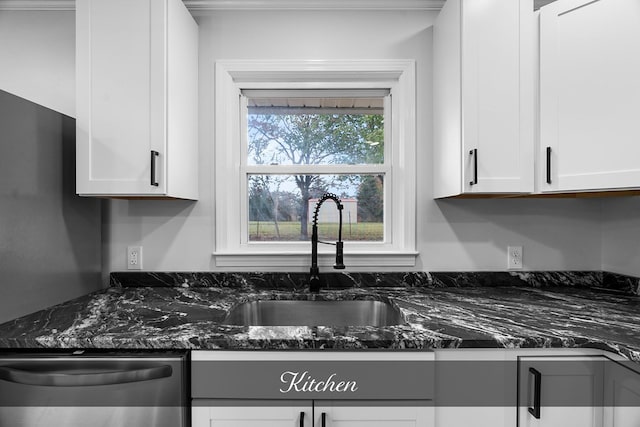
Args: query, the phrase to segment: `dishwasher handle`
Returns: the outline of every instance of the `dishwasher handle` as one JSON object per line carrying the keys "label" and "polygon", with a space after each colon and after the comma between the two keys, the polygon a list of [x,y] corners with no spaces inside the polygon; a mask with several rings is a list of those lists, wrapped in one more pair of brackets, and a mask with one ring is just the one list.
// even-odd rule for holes
{"label": "dishwasher handle", "polygon": [[0,368],[0,379],[19,384],[39,386],[66,387],[100,386],[139,382],[170,377],[172,374],[172,367],[168,365],[154,366],[156,367],[125,370],[99,372],[79,373],[69,373],[64,370],[35,371],[20,369],[4,366]]}

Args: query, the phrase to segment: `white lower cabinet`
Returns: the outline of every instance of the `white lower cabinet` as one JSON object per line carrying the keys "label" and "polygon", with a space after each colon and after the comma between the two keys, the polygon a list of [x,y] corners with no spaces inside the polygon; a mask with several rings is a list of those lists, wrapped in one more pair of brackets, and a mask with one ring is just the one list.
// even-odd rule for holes
{"label": "white lower cabinet", "polygon": [[[236,402],[218,401],[201,402],[202,405],[210,404],[211,406],[194,406],[192,412],[192,427],[304,427],[313,425],[312,417],[313,411],[311,401],[296,402],[254,401],[248,400]],[[233,405],[231,406],[217,406],[219,405]]]}
{"label": "white lower cabinet", "polygon": [[433,408],[426,406],[413,406],[391,403],[396,406],[383,406],[386,404],[376,401],[335,401],[329,400],[296,402],[292,401],[268,401],[254,402],[249,400],[241,402],[237,402],[232,406],[217,406],[230,403],[223,401],[209,401],[210,407],[193,407],[192,427],[352,427],[360,427],[364,426],[379,427],[433,427]]}
{"label": "white lower cabinet", "polygon": [[519,358],[518,389],[520,400],[518,407],[518,427],[550,427],[554,426],[573,427],[603,427],[603,392],[604,370],[607,359],[601,356],[585,357],[561,356],[542,356],[528,357]]}
{"label": "white lower cabinet", "polygon": [[193,351],[192,358],[193,427],[504,427],[640,427],[640,365],[604,351],[592,349],[445,349],[428,352],[226,352]]}
{"label": "white lower cabinet", "polygon": [[605,351],[578,356],[586,350],[575,350],[571,353],[558,356],[552,350],[542,350],[540,356],[527,356],[519,357],[518,392],[519,396],[518,415],[518,427],[545,427],[549,426],[576,427],[640,427],[640,365]]}
{"label": "white lower cabinet", "polygon": [[192,427],[420,427],[434,427],[433,389],[434,353],[427,351],[395,352],[260,352],[193,351],[191,373]]}
{"label": "white lower cabinet", "polygon": [[635,427],[640,426],[640,365],[634,362],[625,361],[618,363],[612,362],[606,364],[605,368],[604,395],[605,402],[604,409],[604,423],[605,427]]}
{"label": "white lower cabinet", "polygon": [[514,427],[516,419],[516,387],[517,365],[515,353],[511,350],[487,349],[436,349],[435,384],[434,396],[435,426],[440,427]]}
{"label": "white lower cabinet", "polygon": [[427,406],[425,401],[420,404],[416,402],[411,405],[407,402],[387,403],[376,401],[320,401],[314,402],[314,427],[360,427],[364,426],[379,427],[410,427],[433,426],[433,409],[431,405]]}
{"label": "white lower cabinet", "polygon": [[609,352],[592,349],[517,349],[454,349],[436,350],[434,403],[435,423],[437,427],[582,427],[640,427],[640,364],[626,360]]}

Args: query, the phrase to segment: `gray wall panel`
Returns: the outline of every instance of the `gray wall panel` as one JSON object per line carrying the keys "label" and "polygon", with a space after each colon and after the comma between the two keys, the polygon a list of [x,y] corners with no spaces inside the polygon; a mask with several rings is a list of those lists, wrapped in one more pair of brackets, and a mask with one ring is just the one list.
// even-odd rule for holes
{"label": "gray wall panel", "polygon": [[78,197],[75,193],[75,120],[69,117],[0,90],[0,322],[88,293],[101,287],[101,200]]}

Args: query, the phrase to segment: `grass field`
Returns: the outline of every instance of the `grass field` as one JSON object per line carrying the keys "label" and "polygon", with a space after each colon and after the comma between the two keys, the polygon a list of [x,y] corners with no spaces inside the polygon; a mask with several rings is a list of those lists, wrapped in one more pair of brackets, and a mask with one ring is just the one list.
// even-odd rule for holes
{"label": "grass field", "polygon": [[[296,241],[300,240],[300,230],[301,224],[298,222],[278,222],[279,237],[274,222],[264,222],[250,221],[249,226],[249,241]],[[384,236],[383,223],[362,222],[354,224],[343,223],[343,227],[342,234],[343,240],[360,241],[382,241]],[[320,240],[337,240],[338,230],[338,223],[327,223],[318,225]],[[309,237],[311,234],[311,224],[308,228]]]}

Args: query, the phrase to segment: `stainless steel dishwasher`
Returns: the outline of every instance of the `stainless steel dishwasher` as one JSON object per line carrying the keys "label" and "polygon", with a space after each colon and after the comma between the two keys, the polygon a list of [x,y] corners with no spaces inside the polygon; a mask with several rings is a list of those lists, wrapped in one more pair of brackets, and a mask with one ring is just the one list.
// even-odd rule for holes
{"label": "stainless steel dishwasher", "polygon": [[67,427],[94,426],[109,427],[172,426],[188,426],[187,366],[186,355],[179,353],[100,353],[75,352],[66,354],[18,353],[0,353],[0,427],[62,426]]}

